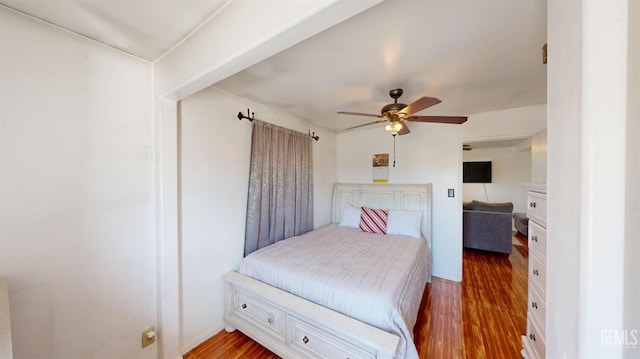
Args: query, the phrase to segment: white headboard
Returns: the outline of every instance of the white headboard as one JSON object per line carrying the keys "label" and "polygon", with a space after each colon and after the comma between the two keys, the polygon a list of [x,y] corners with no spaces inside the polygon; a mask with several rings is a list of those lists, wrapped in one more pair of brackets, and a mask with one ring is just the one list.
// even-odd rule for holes
{"label": "white headboard", "polygon": [[345,202],[357,207],[364,206],[372,208],[404,210],[419,210],[423,212],[422,227],[422,233],[431,249],[432,242],[432,212],[431,208],[432,200],[432,184],[388,184],[384,183],[372,184],[357,184],[337,183],[334,185],[332,211],[332,223],[339,223],[341,218],[341,212]]}

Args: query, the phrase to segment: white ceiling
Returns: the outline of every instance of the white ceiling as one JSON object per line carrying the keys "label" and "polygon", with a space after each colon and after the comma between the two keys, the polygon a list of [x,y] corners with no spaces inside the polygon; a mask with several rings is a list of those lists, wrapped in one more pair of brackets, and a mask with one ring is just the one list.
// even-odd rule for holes
{"label": "white ceiling", "polygon": [[148,61],[155,61],[177,44],[224,5],[229,0],[0,0],[0,4],[41,19],[123,51]]}
{"label": "white ceiling", "polygon": [[[383,105],[392,102],[387,92],[396,86],[405,89],[401,102],[408,104],[422,96],[439,97],[443,102],[419,114],[464,115],[500,109],[546,103],[546,66],[542,64],[541,48],[546,41],[546,1],[534,0],[388,0],[279,54],[216,84],[221,89],[300,116],[319,126],[339,130],[376,119],[368,117],[337,115],[337,110],[377,113]],[[409,127],[430,125],[413,123]]]}
{"label": "white ceiling", "polygon": [[[348,127],[375,120],[367,117],[336,115],[337,110],[376,113],[382,106],[393,101],[387,96],[390,89],[400,87],[405,90],[400,102],[408,104],[422,96],[439,97],[443,102],[418,114],[464,115],[506,108],[546,103],[546,68],[541,61],[541,49],[546,40],[546,1],[536,0],[387,0],[382,3],[279,54],[218,83],[216,87],[310,121],[317,126],[340,131]],[[1,4],[53,23],[149,61],[155,61],[224,6],[228,0],[0,0]],[[286,6],[286,0],[272,0],[275,6]],[[430,126],[415,123],[410,126]]]}

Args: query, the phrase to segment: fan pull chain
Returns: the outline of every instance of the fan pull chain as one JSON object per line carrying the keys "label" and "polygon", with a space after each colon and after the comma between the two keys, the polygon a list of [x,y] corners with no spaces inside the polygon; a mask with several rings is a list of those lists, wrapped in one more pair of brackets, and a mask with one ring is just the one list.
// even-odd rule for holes
{"label": "fan pull chain", "polygon": [[393,166],[395,169],[396,165],[396,159],[395,161],[396,153],[396,134],[393,134]]}

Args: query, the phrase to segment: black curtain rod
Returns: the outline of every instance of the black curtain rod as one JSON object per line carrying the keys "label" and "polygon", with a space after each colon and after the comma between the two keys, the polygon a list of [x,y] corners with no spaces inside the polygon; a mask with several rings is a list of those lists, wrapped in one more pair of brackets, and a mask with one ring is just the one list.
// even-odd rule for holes
{"label": "black curtain rod", "polygon": [[[245,115],[241,112],[238,112],[237,117],[240,120],[244,119],[248,119],[252,123],[254,119],[255,121],[255,113],[250,111],[249,107],[247,110],[247,115]],[[319,136],[315,135],[315,131],[311,133],[311,130],[309,130],[308,135],[313,139],[316,141],[319,141]]]}
{"label": "black curtain rod", "polygon": [[240,120],[241,120],[244,118],[245,118],[252,122],[255,118],[255,113],[251,113],[251,115],[250,116],[250,111],[251,110],[247,109],[247,115],[245,116],[242,112],[238,112],[237,118]]}

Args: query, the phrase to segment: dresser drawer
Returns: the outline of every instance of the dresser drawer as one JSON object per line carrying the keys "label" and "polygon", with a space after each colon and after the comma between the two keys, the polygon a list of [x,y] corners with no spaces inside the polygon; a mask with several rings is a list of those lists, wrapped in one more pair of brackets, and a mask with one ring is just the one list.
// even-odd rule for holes
{"label": "dresser drawer", "polygon": [[540,226],[533,221],[529,221],[528,228],[528,244],[530,249],[536,250],[541,258],[546,260],[546,229]]}
{"label": "dresser drawer", "polygon": [[527,324],[527,334],[525,338],[529,345],[527,346],[533,350],[534,354],[534,358],[530,358],[528,359],[541,358],[545,358],[545,339],[544,335],[537,326],[536,322],[532,320],[531,316],[529,314]]}
{"label": "dresser drawer", "polygon": [[343,359],[347,358],[351,359],[362,358],[376,358],[376,354],[346,342],[329,333],[322,330],[294,317],[289,317],[290,339],[291,341],[290,346],[301,354],[301,358],[310,358]]}
{"label": "dresser drawer", "polygon": [[268,333],[284,342],[285,340],[285,313],[281,310],[268,303],[256,298],[249,293],[236,290],[234,292],[235,296],[231,315],[237,316],[255,326],[263,329]]}
{"label": "dresser drawer", "polygon": [[546,334],[545,333],[546,321],[546,306],[545,301],[544,294],[538,293],[534,286],[529,286],[528,293],[528,313],[533,319],[536,323],[538,328],[542,335]]}
{"label": "dresser drawer", "polygon": [[534,285],[539,293],[546,293],[546,262],[538,256],[536,255],[535,251],[531,251],[529,257],[529,285]]}
{"label": "dresser drawer", "polygon": [[539,223],[543,226],[546,226],[546,195],[541,193],[529,192],[527,204],[528,204],[528,209],[527,214],[529,218]]}

